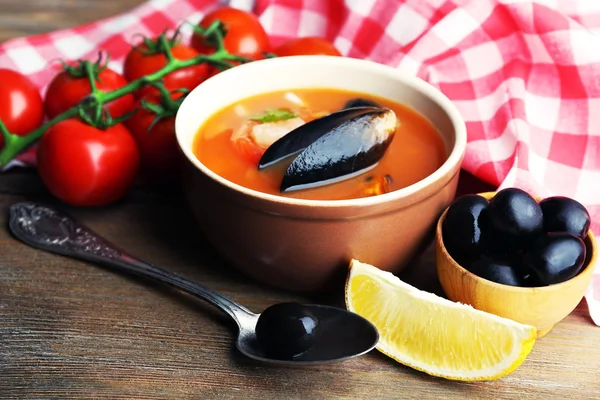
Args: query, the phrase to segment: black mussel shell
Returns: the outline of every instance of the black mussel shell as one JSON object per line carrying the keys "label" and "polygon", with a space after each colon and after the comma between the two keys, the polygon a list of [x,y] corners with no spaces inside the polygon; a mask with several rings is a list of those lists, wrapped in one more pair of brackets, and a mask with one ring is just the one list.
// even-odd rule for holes
{"label": "black mussel shell", "polygon": [[543,213],[544,225],[545,232],[567,232],[585,239],[589,229],[591,221],[590,216],[587,210],[582,204],[571,198],[559,196],[545,198],[539,203]]}
{"label": "black mussel shell", "polygon": [[361,107],[362,108],[343,109],[314,120],[302,125],[288,133],[269,146],[260,159],[258,165],[259,170],[275,164],[285,159],[298,154],[308,147],[318,139],[340,125],[355,117],[371,112],[375,110],[379,111],[379,108],[367,107]]}
{"label": "black mussel shell", "polygon": [[288,302],[273,305],[264,310],[259,317],[256,327],[256,337],[267,355],[281,359],[292,359],[304,353],[314,346],[318,337],[320,330],[320,324],[318,318],[313,314],[309,308],[297,303]]}
{"label": "black mussel shell", "polygon": [[[370,110],[350,119],[321,136],[300,153],[288,167],[283,178],[280,188],[280,192],[310,188],[327,184],[352,177],[365,172],[376,165],[385,153],[394,136],[397,124],[397,120],[394,112],[388,109],[367,109]],[[317,123],[314,128],[320,129]]]}
{"label": "black mussel shell", "polygon": [[508,248],[522,248],[526,247],[538,237],[543,231],[543,216],[541,208],[537,201],[530,195],[521,189],[515,188],[508,188],[500,191],[490,200],[488,208],[488,214],[491,226],[495,234]]}
{"label": "black mussel shell", "polygon": [[586,258],[586,246],[581,238],[572,234],[563,232],[546,233],[539,237],[527,251],[523,258],[523,263],[526,269],[531,271],[540,285],[550,285],[559,283],[570,279],[577,275],[581,270]]}
{"label": "black mussel shell", "polygon": [[350,100],[346,102],[343,108],[346,109],[360,107],[370,107],[381,108],[381,106],[377,103],[371,100],[359,98],[355,98]]}

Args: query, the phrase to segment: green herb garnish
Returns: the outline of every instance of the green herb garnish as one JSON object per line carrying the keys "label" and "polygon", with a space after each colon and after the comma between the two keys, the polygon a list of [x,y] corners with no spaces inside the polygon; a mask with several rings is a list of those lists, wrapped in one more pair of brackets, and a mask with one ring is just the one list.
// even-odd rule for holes
{"label": "green herb garnish", "polygon": [[250,119],[259,121],[263,123],[274,122],[291,119],[298,116],[292,112],[288,110],[278,109],[270,109],[263,114],[251,116]]}

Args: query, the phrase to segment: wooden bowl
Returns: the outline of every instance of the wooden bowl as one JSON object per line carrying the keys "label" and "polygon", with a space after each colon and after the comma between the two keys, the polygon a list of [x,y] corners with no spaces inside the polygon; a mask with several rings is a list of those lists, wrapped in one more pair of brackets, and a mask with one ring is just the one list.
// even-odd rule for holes
{"label": "wooden bowl", "polygon": [[[475,308],[484,311],[522,323],[535,326],[540,338],[551,330],[553,326],[567,316],[576,307],[583,297],[591,281],[597,258],[597,244],[594,236],[590,229],[585,242],[590,254],[586,255],[586,263],[580,273],[570,280],[554,285],[539,287],[518,287],[496,283],[480,277],[470,272],[457,263],[450,255],[444,245],[442,235],[442,223],[447,213],[447,208],[438,220],[436,232],[436,260],[438,276],[443,289],[450,300],[471,305]],[[496,192],[489,192],[478,194],[490,200]]]}

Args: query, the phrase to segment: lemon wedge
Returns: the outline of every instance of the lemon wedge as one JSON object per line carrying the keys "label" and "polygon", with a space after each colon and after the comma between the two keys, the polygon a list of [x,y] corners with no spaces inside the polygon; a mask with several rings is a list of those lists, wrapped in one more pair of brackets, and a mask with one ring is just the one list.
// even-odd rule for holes
{"label": "lemon wedge", "polygon": [[367,319],[377,327],[380,337],[377,349],[400,363],[431,375],[453,380],[470,381],[492,380],[507,375],[521,365],[532,349],[536,338],[536,328],[475,309],[469,305],[453,302],[428,292],[422,291],[402,281],[391,273],[352,259],[346,284],[345,297],[347,309]]}

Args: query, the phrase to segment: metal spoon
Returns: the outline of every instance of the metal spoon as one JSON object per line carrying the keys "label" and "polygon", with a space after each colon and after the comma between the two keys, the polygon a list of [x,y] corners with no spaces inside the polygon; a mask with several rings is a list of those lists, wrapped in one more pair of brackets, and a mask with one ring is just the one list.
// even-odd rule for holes
{"label": "metal spoon", "polygon": [[172,286],[202,299],[222,310],[236,322],[239,328],[236,344],[240,352],[251,358],[270,363],[289,365],[313,365],[341,361],[365,354],[375,347],[379,338],[377,330],[369,321],[355,314],[340,308],[321,305],[303,305],[318,319],[320,331],[314,344],[309,350],[292,358],[272,357],[257,338],[255,330],[260,314],[256,314],[221,294],[195,282],[147,263],[128,254],[71,217],[47,206],[30,202],[21,202],[10,206],[9,228],[17,238],[29,245],[46,251],[97,263]]}

